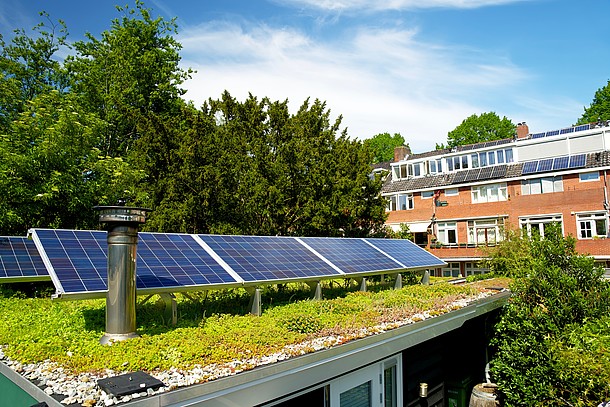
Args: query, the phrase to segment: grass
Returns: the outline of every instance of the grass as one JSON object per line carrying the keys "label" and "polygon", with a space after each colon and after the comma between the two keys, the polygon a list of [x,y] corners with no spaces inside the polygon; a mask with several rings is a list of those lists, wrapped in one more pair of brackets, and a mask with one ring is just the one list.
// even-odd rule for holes
{"label": "grass", "polygon": [[162,301],[157,297],[137,307],[137,328],[140,338],[101,347],[98,342],[105,329],[105,300],[53,301],[48,298],[27,298],[5,287],[0,289],[0,343],[6,356],[25,364],[49,360],[75,374],[82,372],[98,372],[110,369],[117,371],[185,369],[201,366],[226,363],[236,360],[246,360],[278,352],[288,345],[298,344],[316,337],[332,335],[350,335],[364,328],[405,319],[422,312],[443,313],[453,301],[476,294],[486,286],[508,286],[507,280],[495,279],[464,285],[451,285],[440,281],[431,286],[411,285],[399,290],[391,290],[379,283],[373,283],[367,292],[358,292],[356,287],[334,282],[325,282],[323,293],[325,299],[320,301],[309,300],[311,293],[306,285],[294,284],[268,287],[263,290],[263,313],[259,318],[248,314],[249,295],[242,289],[190,294],[190,298],[177,294],[178,323],[175,327],[169,324]]}

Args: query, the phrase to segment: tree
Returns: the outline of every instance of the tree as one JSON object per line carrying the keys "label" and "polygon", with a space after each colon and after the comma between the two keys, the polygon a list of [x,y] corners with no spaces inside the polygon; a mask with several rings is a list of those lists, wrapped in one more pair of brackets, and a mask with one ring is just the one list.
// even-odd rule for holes
{"label": "tree", "polygon": [[516,129],[515,125],[511,121],[504,116],[501,120],[496,113],[492,112],[483,113],[479,116],[474,114],[469,117],[453,130],[448,133],[446,147],[442,144],[436,146],[437,149],[452,148],[457,146],[471,144],[514,137]]}
{"label": "tree", "polygon": [[[568,383],[561,368],[562,358],[555,345],[576,326],[599,319],[610,311],[610,289],[608,283],[602,280],[603,270],[594,267],[594,258],[577,254],[575,250],[575,240],[572,236],[562,237],[560,225],[551,225],[545,229],[545,236],[516,237],[518,244],[511,242],[506,246],[515,250],[512,254],[504,247],[501,251],[498,271],[508,264],[524,268],[512,274],[518,276],[510,287],[513,295],[496,326],[492,344],[496,346],[497,351],[491,362],[491,371],[507,406],[569,405],[583,395],[584,388],[577,388],[576,382]],[[498,259],[492,255],[491,265]],[[529,248],[525,253],[523,247]],[[506,245],[503,241],[499,246]]]}
{"label": "tree", "polygon": [[610,120],[610,79],[605,87],[598,89],[595,94],[592,102],[589,108],[585,107],[584,112],[580,119],[578,120],[577,124],[583,124],[595,122],[599,120]]}
{"label": "tree", "polygon": [[149,131],[149,134],[166,134],[147,144],[150,150],[144,150],[150,178],[146,183],[151,192],[153,212],[147,225],[158,230],[177,231],[271,235],[365,236],[382,227],[385,217],[384,204],[379,195],[380,181],[368,179],[370,154],[359,142],[349,140],[344,132],[339,135],[340,117],[332,123],[324,102],[306,100],[296,114],[290,115],[287,101],[271,101],[267,98],[259,99],[251,95],[242,103],[225,92],[220,99],[207,101],[200,111],[186,108],[183,117],[163,131]]}
{"label": "tree", "polygon": [[153,20],[150,9],[145,8],[142,1],[136,0],[135,10],[128,7],[117,7],[118,12],[124,12],[123,18],[112,20],[111,29],[102,33],[100,41],[91,34],[87,34],[87,41],[79,41],[73,44],[78,55],[68,57],[66,65],[72,75],[72,91],[83,96],[83,102],[107,124],[104,128],[101,149],[105,155],[116,157],[126,153],[132,145],[141,135],[138,131],[138,126],[150,114],[160,115],[177,113],[183,101],[180,97],[186,92],[179,87],[190,75],[191,71],[179,68],[181,46],[172,35],[177,33],[177,27],[174,19],[167,21],[160,17]]}
{"label": "tree", "polygon": [[380,133],[369,139],[364,140],[364,145],[373,152],[373,160],[371,164],[375,164],[379,163],[392,161],[394,156],[394,148],[405,145],[405,140],[399,133],[395,133],[392,137],[388,132],[384,133]]}

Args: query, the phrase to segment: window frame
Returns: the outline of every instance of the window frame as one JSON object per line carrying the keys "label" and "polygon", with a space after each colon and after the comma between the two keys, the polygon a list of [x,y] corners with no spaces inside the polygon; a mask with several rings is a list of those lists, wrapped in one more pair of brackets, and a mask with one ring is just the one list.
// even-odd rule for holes
{"label": "window frame", "polygon": [[[599,181],[600,177],[599,175],[599,171],[591,171],[589,172],[585,172],[579,173],[579,182],[592,182]],[[593,175],[595,175],[595,178],[593,178]]]}
{"label": "window frame", "polygon": [[[585,240],[604,239],[609,237],[609,232],[610,220],[608,214],[602,211],[596,212],[576,213],[575,218],[577,230],[577,235],[579,240]],[[583,228],[583,224],[587,223],[589,226],[587,229]],[[588,231],[589,236],[583,236],[583,232]],[[605,229],[604,233],[600,233],[597,229]],[[600,222],[604,225],[600,228]]]}

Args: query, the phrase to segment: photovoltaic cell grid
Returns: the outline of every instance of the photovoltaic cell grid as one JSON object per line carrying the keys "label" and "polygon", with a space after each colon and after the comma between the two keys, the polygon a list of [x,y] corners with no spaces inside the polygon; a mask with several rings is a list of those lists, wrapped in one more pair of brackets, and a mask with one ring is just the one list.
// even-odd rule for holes
{"label": "photovoltaic cell grid", "polygon": [[288,237],[221,235],[198,235],[202,240],[246,282],[311,278],[339,275],[337,271],[305,247],[294,238]]}
{"label": "photovoltaic cell grid", "polygon": [[530,161],[532,162],[528,162],[524,163],[522,170],[522,174],[526,174],[535,173],[538,163],[538,161]]}
{"label": "photovoltaic cell grid", "polygon": [[570,156],[568,167],[571,168],[577,168],[584,167],[586,162],[586,158],[585,154],[580,154],[578,155]]}
{"label": "photovoltaic cell grid", "polygon": [[51,276],[58,292],[66,293],[99,292],[107,289],[106,283],[107,275],[106,232],[100,231],[55,230],[47,229],[34,229],[32,233],[33,239],[40,243],[39,252],[45,257],[52,269]]}
{"label": "photovoltaic cell grid", "polygon": [[48,280],[50,277],[33,241],[25,237],[0,237],[0,281],[19,281]]}
{"label": "photovoltaic cell grid", "polygon": [[564,156],[566,157],[558,157],[554,159],[553,164],[553,170],[557,170],[564,169],[568,168],[569,156]]}
{"label": "photovoltaic cell grid", "polygon": [[[137,249],[136,284],[138,289],[156,289],[173,288],[178,289],[192,286],[237,283],[190,235],[151,233],[140,233]],[[107,233],[103,231],[83,231],[36,229],[32,233],[39,241],[56,277],[56,286],[61,294],[95,293],[107,290]]]}
{"label": "photovoltaic cell grid", "polygon": [[553,159],[543,159],[538,162],[538,164],[536,172],[544,172],[549,171],[552,169]]}
{"label": "photovoltaic cell grid", "polygon": [[304,237],[300,239],[321,255],[346,273],[364,273],[379,272],[404,269],[403,265],[398,263],[393,260],[369,245],[363,239],[343,238]]}
{"label": "photovoltaic cell grid", "polygon": [[[337,277],[352,273],[365,274],[403,270],[409,268],[433,267],[443,264],[440,260],[407,240],[372,239],[370,244],[363,239],[335,238],[304,238],[257,236],[194,235],[151,233],[139,233],[136,270],[137,288],[146,292],[179,291],[189,287],[232,286],[243,283],[318,279],[326,277]],[[107,233],[103,231],[89,231],[33,229],[32,236],[39,252],[30,244],[31,257],[40,252],[38,266],[43,270],[42,262],[48,267],[49,273],[57,289],[57,296],[88,297],[102,295],[107,289]]]}
{"label": "photovoltaic cell grid", "polygon": [[163,288],[236,283],[235,279],[225,271],[223,267],[193,239],[192,235],[177,234],[149,233],[143,232],[139,234],[139,240],[137,248],[137,261],[136,272],[138,289],[151,288]]}
{"label": "photovoltaic cell grid", "polygon": [[365,241],[371,244],[404,265],[406,268],[425,267],[444,266],[445,263],[427,251],[423,250],[414,243],[409,240],[403,239],[384,239],[366,238]]}

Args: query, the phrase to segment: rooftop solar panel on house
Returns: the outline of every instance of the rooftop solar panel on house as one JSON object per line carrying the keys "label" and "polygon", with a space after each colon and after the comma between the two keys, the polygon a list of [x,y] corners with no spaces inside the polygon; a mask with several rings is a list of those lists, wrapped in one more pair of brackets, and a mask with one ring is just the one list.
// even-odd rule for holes
{"label": "rooftop solar panel on house", "polygon": [[464,181],[468,182],[471,181],[478,180],[481,169],[473,169],[466,171],[466,175]]}
{"label": "rooftop solar panel on house", "polygon": [[219,235],[197,235],[206,244],[242,279],[248,283],[256,282],[283,281],[294,279],[312,279],[331,276],[339,276],[340,272],[301,244],[297,239],[290,237],[259,236]]}
{"label": "rooftop solar panel on house", "polygon": [[544,172],[552,170],[553,160],[554,159],[543,159],[538,162],[538,166],[537,167],[536,172]]}
{"label": "rooftop solar panel on house", "polygon": [[478,179],[483,180],[490,179],[492,175],[494,167],[484,167],[486,168],[482,168],[479,174]]}
{"label": "rooftop solar panel on house", "polygon": [[427,251],[423,250],[414,243],[406,239],[388,239],[366,238],[364,240],[391,257],[406,267],[407,269],[421,267],[437,267],[445,265],[445,263]]}
{"label": "rooftop solar panel on house", "polygon": [[507,165],[500,165],[492,167],[492,171],[491,178],[501,178],[506,176],[507,169]]}
{"label": "rooftop solar panel on house", "polygon": [[467,171],[460,171],[455,174],[453,181],[454,184],[464,182],[467,174]]}
{"label": "rooftop solar panel on house", "polygon": [[577,168],[584,167],[586,162],[586,155],[584,154],[578,154],[580,155],[576,155],[570,156],[569,161],[568,168]]}
{"label": "rooftop solar panel on house", "polygon": [[572,127],[568,127],[570,128],[565,128],[560,130],[560,134],[565,134],[574,132],[574,128]]}
{"label": "rooftop solar panel on house", "polygon": [[577,132],[587,130],[591,129],[590,128],[590,124],[583,124],[585,125],[580,125],[575,127],[574,131]]}
{"label": "rooftop solar panel on house", "polygon": [[0,282],[14,282],[29,281],[50,280],[50,277],[33,241],[25,237],[0,237]]}
{"label": "rooftop solar panel on house", "polygon": [[547,131],[546,134],[547,137],[552,136],[559,135],[560,130],[554,130],[552,131]]}
{"label": "rooftop solar panel on house", "polygon": [[522,173],[523,174],[528,174],[535,173],[537,168],[538,162],[539,161],[531,161],[523,164]]}
{"label": "rooftop solar panel on house", "polygon": [[505,139],[503,139],[497,140],[497,145],[500,145],[507,144],[513,141],[513,139],[509,138]]}
{"label": "rooftop solar panel on house", "polygon": [[531,138],[533,139],[542,138],[546,136],[546,133],[544,132],[540,132],[542,133],[538,133],[532,134]]}
{"label": "rooftop solar panel on house", "polygon": [[360,274],[369,273],[367,274],[389,271],[400,271],[405,266],[393,260],[369,245],[363,239],[346,238],[304,237],[299,239],[344,272],[348,274],[356,273]]}
{"label": "rooftop solar panel on house", "polygon": [[552,170],[559,170],[568,168],[569,157],[567,156],[563,156],[565,157],[558,157],[553,159],[553,163]]}
{"label": "rooftop solar panel on house", "polygon": [[[195,241],[191,235],[148,233],[140,233],[137,248],[136,279],[137,289],[147,292],[180,291],[198,286],[237,285],[237,281]],[[105,295],[107,288],[107,232],[101,231],[32,229],[32,236],[39,250],[57,290],[56,296],[92,297]]]}

